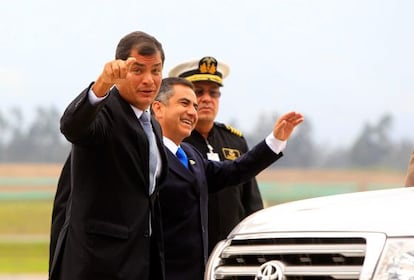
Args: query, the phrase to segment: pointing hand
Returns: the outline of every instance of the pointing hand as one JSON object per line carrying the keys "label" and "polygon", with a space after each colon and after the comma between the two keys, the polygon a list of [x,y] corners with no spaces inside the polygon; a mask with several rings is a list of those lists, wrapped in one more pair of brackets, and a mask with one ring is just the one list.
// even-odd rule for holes
{"label": "pointing hand", "polygon": [[127,60],[123,60],[119,59],[111,61],[107,63],[106,64],[102,73],[100,77],[104,83],[113,84],[115,84],[118,80],[123,79],[125,79],[129,70],[131,66],[137,60],[133,57],[129,57]]}
{"label": "pointing hand", "polygon": [[127,60],[117,59],[106,63],[102,72],[98,78],[93,86],[93,90],[96,96],[100,97],[105,96],[111,87],[115,84],[121,80],[126,78],[129,71],[132,65],[136,62],[136,58],[130,56]]}

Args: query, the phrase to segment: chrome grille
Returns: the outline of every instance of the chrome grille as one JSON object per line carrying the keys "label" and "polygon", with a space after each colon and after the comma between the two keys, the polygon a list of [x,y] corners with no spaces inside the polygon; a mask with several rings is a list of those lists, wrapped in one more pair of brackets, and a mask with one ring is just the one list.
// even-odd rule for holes
{"label": "chrome grille", "polygon": [[227,242],[227,245],[222,249],[218,258],[219,260],[212,271],[213,279],[229,279],[233,280],[250,279],[254,279],[262,265],[271,261],[277,261],[283,264],[284,270],[283,274],[286,280],[325,280],[340,279],[342,280],[359,279],[364,262],[366,251],[367,242],[366,237],[350,236],[345,237],[337,236],[326,236],[320,237],[316,236],[302,237],[298,237],[286,235],[281,237],[270,237],[262,238],[262,236],[237,236],[232,240]]}

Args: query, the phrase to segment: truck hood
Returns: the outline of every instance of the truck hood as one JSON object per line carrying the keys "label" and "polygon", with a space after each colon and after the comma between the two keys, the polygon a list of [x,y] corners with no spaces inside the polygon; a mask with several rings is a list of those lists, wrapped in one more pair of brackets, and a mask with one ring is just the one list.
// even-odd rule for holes
{"label": "truck hood", "polygon": [[414,187],[409,188],[399,188],[351,193],[314,198],[285,203],[270,207],[252,214],[235,227],[229,236],[243,234],[282,232],[320,232],[345,231],[350,232],[354,231],[363,232],[382,232],[389,236],[414,236],[414,227],[412,223],[411,216],[414,212]]}

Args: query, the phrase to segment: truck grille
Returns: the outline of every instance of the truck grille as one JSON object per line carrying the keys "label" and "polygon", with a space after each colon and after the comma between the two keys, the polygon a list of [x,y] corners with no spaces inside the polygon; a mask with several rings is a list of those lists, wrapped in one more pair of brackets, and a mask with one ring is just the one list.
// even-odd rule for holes
{"label": "truck grille", "polygon": [[261,269],[269,263],[277,263],[283,271],[283,278],[264,278],[262,279],[295,280],[325,280],[340,279],[342,280],[359,279],[364,262],[366,251],[367,242],[366,237],[359,237],[349,236],[345,237],[335,236],[326,236],[292,237],[287,235],[280,237],[247,237],[237,236],[233,239],[222,249],[212,275],[214,275],[214,279],[230,279],[234,280],[255,279]]}

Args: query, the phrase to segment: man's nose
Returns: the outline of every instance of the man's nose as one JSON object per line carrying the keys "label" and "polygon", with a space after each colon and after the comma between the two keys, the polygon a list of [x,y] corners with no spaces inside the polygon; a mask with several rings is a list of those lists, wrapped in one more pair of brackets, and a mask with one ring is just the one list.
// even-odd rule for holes
{"label": "man's nose", "polygon": [[148,84],[152,84],[154,81],[152,74],[149,72],[147,72],[143,74],[143,82]]}

